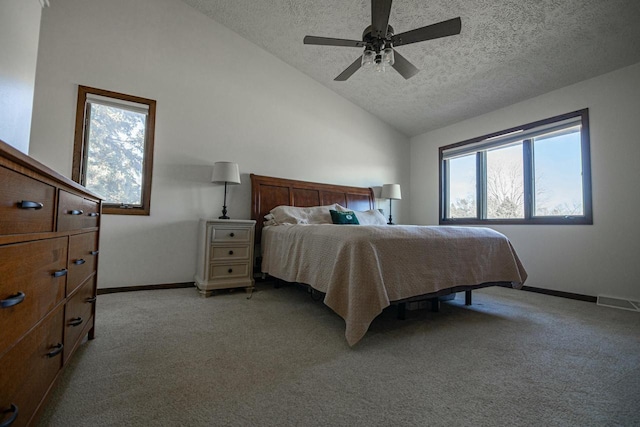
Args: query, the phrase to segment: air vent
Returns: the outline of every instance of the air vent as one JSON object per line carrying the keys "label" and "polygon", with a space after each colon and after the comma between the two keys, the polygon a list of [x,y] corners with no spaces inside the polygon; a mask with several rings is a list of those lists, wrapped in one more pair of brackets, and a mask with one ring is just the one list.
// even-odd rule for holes
{"label": "air vent", "polygon": [[615,308],[632,311],[640,312],[640,302],[611,297],[603,296],[597,296],[597,305],[608,307]]}

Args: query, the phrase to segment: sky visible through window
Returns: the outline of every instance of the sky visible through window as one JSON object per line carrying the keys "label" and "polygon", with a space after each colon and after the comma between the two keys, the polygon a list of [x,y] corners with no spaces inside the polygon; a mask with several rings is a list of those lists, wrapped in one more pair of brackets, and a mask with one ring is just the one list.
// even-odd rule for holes
{"label": "sky visible through window", "polygon": [[[573,132],[559,136],[541,137],[533,140],[534,164],[534,183],[535,205],[534,216],[547,216],[584,215],[582,196],[582,166],[580,128]],[[491,150],[487,153],[488,217],[493,218],[505,217],[510,218],[522,217],[522,199],[516,200],[519,196],[523,198],[522,143],[515,145]],[[477,216],[476,197],[476,153],[449,159],[449,215],[453,218],[472,218]],[[514,209],[509,213],[504,210],[511,203]],[[495,199],[491,202],[492,192]],[[508,198],[509,203],[503,203]]]}
{"label": "sky visible through window", "polygon": [[536,204],[535,215],[583,215],[582,186],[581,143],[579,130],[568,134],[534,141],[534,174],[536,185]]}
{"label": "sky visible through window", "polygon": [[476,193],[476,154],[471,154],[455,158],[449,160],[449,170],[450,176],[449,185],[450,197],[449,195],[450,205],[450,211],[449,216],[453,218],[468,218],[477,216]]}

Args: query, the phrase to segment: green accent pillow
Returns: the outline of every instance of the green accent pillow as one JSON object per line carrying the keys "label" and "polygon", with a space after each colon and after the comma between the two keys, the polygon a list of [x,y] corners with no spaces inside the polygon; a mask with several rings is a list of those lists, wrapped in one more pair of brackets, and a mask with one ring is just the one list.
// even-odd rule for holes
{"label": "green accent pillow", "polygon": [[333,224],[348,224],[359,225],[359,222],[354,212],[353,211],[339,212],[335,210],[330,210],[330,214],[332,219]]}

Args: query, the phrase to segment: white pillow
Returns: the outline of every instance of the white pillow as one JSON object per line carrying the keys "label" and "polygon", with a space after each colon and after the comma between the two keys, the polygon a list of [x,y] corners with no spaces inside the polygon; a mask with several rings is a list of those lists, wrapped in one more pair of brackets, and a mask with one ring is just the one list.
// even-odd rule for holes
{"label": "white pillow", "polygon": [[277,224],[333,224],[329,210],[336,210],[337,203],[332,205],[307,207],[279,206],[271,210],[270,213]]}
{"label": "white pillow", "polygon": [[358,211],[350,209],[338,205],[338,210],[343,212],[348,211],[353,211],[355,214],[361,226],[362,225],[386,225],[387,221],[383,214],[379,211],[375,209],[364,211]]}
{"label": "white pillow", "polygon": [[362,211],[354,211],[361,225],[387,225],[387,220],[381,212],[375,209],[360,212]]}

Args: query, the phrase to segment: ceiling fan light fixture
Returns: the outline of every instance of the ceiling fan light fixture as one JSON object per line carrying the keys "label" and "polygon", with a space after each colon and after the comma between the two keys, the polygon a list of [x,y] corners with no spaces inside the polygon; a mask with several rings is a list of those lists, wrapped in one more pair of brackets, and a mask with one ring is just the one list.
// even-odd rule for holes
{"label": "ceiling fan light fixture", "polygon": [[393,49],[391,47],[387,47],[383,50],[382,57],[382,61],[385,66],[391,66],[395,63],[394,53]]}
{"label": "ceiling fan light fixture", "polygon": [[368,48],[364,51],[364,52],[362,56],[362,60],[361,64],[363,68],[370,68],[374,65],[376,54],[372,49]]}
{"label": "ceiling fan light fixture", "polygon": [[375,62],[374,71],[379,72],[386,72],[386,68],[387,68],[386,64],[383,62],[382,58],[382,54],[378,53],[375,58]]}

